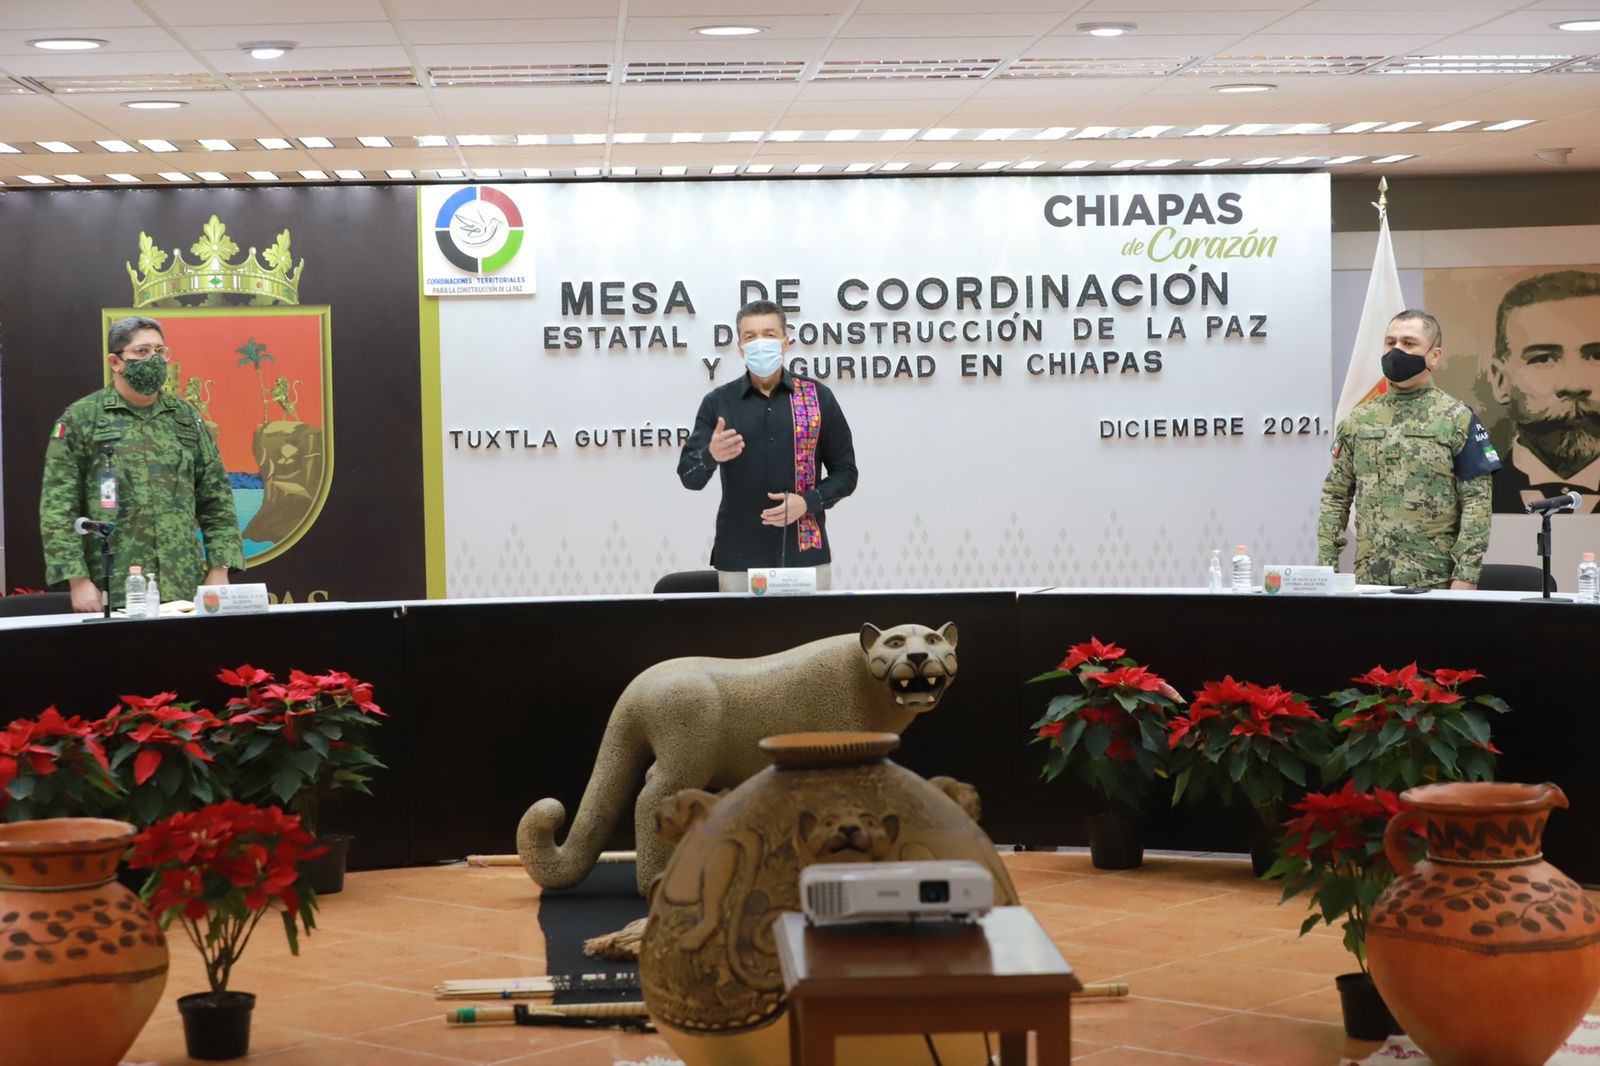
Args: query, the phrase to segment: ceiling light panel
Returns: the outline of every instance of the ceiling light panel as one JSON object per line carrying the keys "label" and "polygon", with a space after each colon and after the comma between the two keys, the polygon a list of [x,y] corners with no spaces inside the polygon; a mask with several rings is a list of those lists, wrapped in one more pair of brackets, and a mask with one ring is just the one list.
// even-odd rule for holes
{"label": "ceiling light panel", "polygon": [[228,152],[236,150],[235,146],[229,141],[225,139],[215,138],[200,138],[198,142],[200,145],[209,151],[220,152]]}
{"label": "ceiling light panel", "polygon": [[805,67],[805,62],[800,60],[780,61],[690,61],[676,62],[629,62],[624,70],[624,81],[632,83],[741,82],[792,82],[798,80]]}
{"label": "ceiling light panel", "polygon": [[89,179],[81,175],[72,173],[54,175],[61,181],[68,184],[89,184]]}
{"label": "ceiling light panel", "polygon": [[186,174],[182,172],[160,172],[159,176],[168,182],[177,183],[188,182],[194,180]]}
{"label": "ceiling light panel", "polygon": [[24,174],[19,177],[27,183],[40,185],[47,184],[55,184],[50,178],[41,175],[29,174]]}
{"label": "ceiling light panel", "polygon": [[160,153],[171,153],[179,151],[176,145],[166,139],[153,138],[151,139],[140,139],[139,143],[151,152]]}
{"label": "ceiling light panel", "polygon": [[[306,180],[315,180],[324,181],[328,179],[327,173],[321,170],[315,169],[297,171],[299,175]],[[396,172],[390,172],[392,177]]]}
{"label": "ceiling light panel", "polygon": [[1193,61],[1195,57],[1057,57],[1025,57],[1013,61],[998,76],[1002,78],[1096,78],[1165,77],[1176,73]]}
{"label": "ceiling light panel", "polygon": [[1395,154],[1374,159],[1373,162],[1377,164],[1387,164],[1396,163],[1408,159],[1414,158],[1414,156],[1409,154]]}
{"label": "ceiling light panel", "polygon": [[57,141],[40,141],[35,143],[40,147],[49,152],[59,154],[76,154],[80,151],[67,142]]}
{"label": "ceiling light panel", "polygon": [[1477,124],[1478,120],[1456,120],[1429,128],[1428,132],[1453,132],[1470,127]]}
{"label": "ceiling light panel", "polygon": [[1576,59],[1555,69],[1553,73],[1568,74],[1591,74],[1600,73],[1600,56],[1589,56]]}
{"label": "ceiling light panel", "polygon": [[1537,120],[1525,119],[1514,119],[1496,123],[1485,127],[1486,131],[1500,132],[1519,128],[1532,124]]}
{"label": "ceiling light panel", "polygon": [[1358,74],[1387,58],[1380,55],[1359,56],[1229,56],[1204,59],[1183,70],[1183,74],[1211,77],[1242,77],[1301,74],[1314,75]]}
{"label": "ceiling light panel", "polygon": [[925,59],[845,60],[831,60],[823,62],[811,78],[816,81],[855,80],[948,80],[979,79],[989,76],[1001,62],[998,58],[941,60]]}
{"label": "ceiling light panel", "polygon": [[1538,73],[1576,58],[1570,55],[1440,55],[1436,56],[1402,56],[1389,58],[1371,68],[1370,72],[1378,74],[1422,74],[1445,75],[1472,74],[1497,74],[1516,75]]}
{"label": "ceiling light panel", "polygon": [[20,150],[8,143],[0,142],[0,154],[20,154]]}
{"label": "ceiling light panel", "polygon": [[289,141],[283,138],[269,137],[271,138],[256,138],[256,142],[263,150],[286,150],[292,147]]}
{"label": "ceiling light panel", "polygon": [[[773,164],[760,163],[747,166],[745,172],[748,174],[765,174],[770,173],[773,169]],[[886,169],[895,164],[887,164],[885,168]],[[903,169],[905,164],[899,164],[899,167]]]}
{"label": "ceiling light panel", "polygon": [[131,173],[111,173],[106,176],[115,182],[126,184],[138,183],[142,180]]}
{"label": "ceiling light panel", "polygon": [[302,146],[308,149],[332,149],[333,143],[329,138],[318,136],[308,136],[297,138]]}
{"label": "ceiling light panel", "polygon": [[118,153],[137,153],[137,148],[125,141],[119,140],[97,140],[95,143],[107,152]]}
{"label": "ceiling light panel", "polygon": [[278,176],[275,172],[260,170],[247,171],[247,175],[251,178],[258,181],[278,181]]}
{"label": "ceiling light panel", "polygon": [[392,147],[392,143],[387,137],[379,135],[371,136],[359,136],[356,138],[359,144],[367,148],[388,148]]}
{"label": "ceiling light panel", "polygon": [[606,63],[585,64],[524,64],[468,66],[436,66],[427,69],[432,86],[444,88],[456,87],[487,88],[507,86],[605,84],[610,80],[611,66]]}
{"label": "ceiling light panel", "polygon": [[417,87],[418,83],[410,67],[386,67],[381,68],[324,69],[299,71],[231,72],[227,76],[247,91],[264,91],[306,89],[340,89],[409,88]]}
{"label": "ceiling light panel", "polygon": [[[414,178],[413,172],[408,169],[389,169],[384,172],[390,179],[406,180],[410,180]],[[302,176],[306,176],[309,173],[321,173],[301,171]]]}
{"label": "ceiling light panel", "polygon": [[206,182],[224,182],[228,180],[227,175],[222,172],[209,171],[197,171],[196,175]]}
{"label": "ceiling light panel", "polygon": [[162,94],[224,91],[227,87],[219,80],[208,73],[124,75],[94,75],[74,77],[53,76],[28,78],[29,83],[53,94],[120,93],[125,94],[157,93]]}

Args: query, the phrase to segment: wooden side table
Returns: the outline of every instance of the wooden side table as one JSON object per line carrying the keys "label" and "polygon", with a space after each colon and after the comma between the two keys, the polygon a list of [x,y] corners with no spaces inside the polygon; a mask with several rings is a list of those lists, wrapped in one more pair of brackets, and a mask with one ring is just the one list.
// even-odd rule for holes
{"label": "wooden side table", "polygon": [[800,913],[784,913],[773,925],[790,1014],[791,1066],[834,1066],[836,1040],[839,1036],[999,1031],[1001,1066],[1026,1066],[1028,1031],[1036,1032],[1038,1066],[1054,1066],[1070,1062],[1070,999],[1083,985],[1033,915],[1024,907],[999,907],[976,923],[924,923],[914,926],[811,927]]}

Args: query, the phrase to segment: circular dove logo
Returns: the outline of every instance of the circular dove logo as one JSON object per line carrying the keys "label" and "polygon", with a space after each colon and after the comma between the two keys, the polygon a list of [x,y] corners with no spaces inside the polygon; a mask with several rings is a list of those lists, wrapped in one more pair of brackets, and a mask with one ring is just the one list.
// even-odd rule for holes
{"label": "circular dove logo", "polygon": [[460,190],[445,201],[437,214],[434,226],[439,247],[446,259],[462,270],[473,273],[493,273],[510,263],[520,249],[524,232],[523,220],[515,204],[505,192],[492,186],[470,186]]}

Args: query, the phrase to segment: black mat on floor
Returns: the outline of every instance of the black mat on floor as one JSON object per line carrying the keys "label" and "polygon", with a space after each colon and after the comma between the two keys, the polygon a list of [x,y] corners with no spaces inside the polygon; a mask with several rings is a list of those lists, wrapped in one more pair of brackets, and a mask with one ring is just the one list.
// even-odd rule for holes
{"label": "black mat on floor", "polygon": [[[628,974],[637,979],[637,962],[610,962],[591,958],[583,953],[583,944],[590,938],[618,930],[649,912],[647,902],[638,894],[634,863],[608,863],[597,865],[585,881],[571,888],[541,890],[537,916],[545,940],[547,972],[552,975],[603,974]],[[557,994],[554,1003],[575,1002],[629,1001],[641,998],[638,990],[613,992],[585,991]]]}

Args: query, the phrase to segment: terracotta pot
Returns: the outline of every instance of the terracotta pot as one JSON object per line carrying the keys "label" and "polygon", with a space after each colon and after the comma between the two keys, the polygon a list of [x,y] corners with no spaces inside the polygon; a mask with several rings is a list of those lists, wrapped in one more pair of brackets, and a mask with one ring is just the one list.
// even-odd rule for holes
{"label": "terracotta pot", "polygon": [[[1017,895],[992,844],[975,822],[978,800],[972,787],[944,778],[926,780],[884,758],[900,741],[894,734],[818,733],[769,737],[760,744],[774,764],[719,798],[690,789],[667,800],[658,823],[675,849],[654,890],[640,955],[642,991],[658,1030],[690,1066],[788,1061],[788,1030],[781,973],[770,926],[779,912],[800,910],[799,870],[813,863],[967,859],[981,863],[994,875],[996,904],[1015,904]],[[927,1064],[930,1056],[921,1036],[843,1040],[837,1062],[883,1066],[899,1060]],[[980,1035],[937,1039],[943,1061],[978,1061],[984,1053]]]}
{"label": "terracotta pot", "polygon": [[[1439,1066],[1541,1066],[1582,1020],[1600,987],[1600,914],[1578,886],[1541,858],[1542,833],[1551,807],[1567,807],[1565,794],[1553,784],[1451,783],[1411,788],[1399,797],[1406,806],[1385,831],[1385,850],[1398,875],[1373,906],[1367,926],[1368,963],[1376,985],[1407,1034]],[[1426,826],[1427,857],[1412,867],[1401,842],[1416,826]]]}
{"label": "terracotta pot", "polygon": [[136,833],[127,822],[70,817],[0,825],[0,1031],[0,1066],[113,1066],[121,1060],[158,1003],[167,978],[168,952],[164,936],[138,898],[116,881],[117,863]]}

